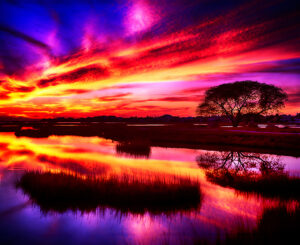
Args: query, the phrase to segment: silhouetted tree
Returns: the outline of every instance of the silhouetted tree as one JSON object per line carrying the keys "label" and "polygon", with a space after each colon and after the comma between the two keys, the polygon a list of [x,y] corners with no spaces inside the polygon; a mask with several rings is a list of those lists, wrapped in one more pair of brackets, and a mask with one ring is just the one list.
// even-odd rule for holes
{"label": "silhouetted tree", "polygon": [[201,116],[205,116],[224,115],[231,121],[233,126],[237,127],[245,115],[249,114],[256,115],[263,115],[271,112],[278,111],[278,109],[284,106],[284,103],[287,99],[287,94],[282,89],[275,86],[253,81],[239,81],[237,82],[224,84],[210,88],[206,92],[204,102],[199,105],[196,112]]}

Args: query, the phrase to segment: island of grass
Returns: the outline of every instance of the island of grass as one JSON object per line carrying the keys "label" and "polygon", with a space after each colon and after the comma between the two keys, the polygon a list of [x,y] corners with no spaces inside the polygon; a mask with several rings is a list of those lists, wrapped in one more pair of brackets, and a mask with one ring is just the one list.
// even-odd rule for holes
{"label": "island of grass", "polygon": [[240,192],[248,193],[257,194],[261,195],[265,197],[287,199],[299,199],[300,195],[300,178],[294,177],[290,177],[284,174],[280,175],[276,175],[251,177],[245,175],[241,175],[231,174],[228,172],[207,172],[206,175],[209,181],[222,186],[226,187],[230,187]]}
{"label": "island of grass", "polygon": [[142,141],[130,141],[128,142],[121,142],[116,145],[116,152],[120,155],[127,155],[131,157],[138,158],[149,158],[151,153],[151,149],[149,143]]}
{"label": "island of grass", "polygon": [[168,179],[160,177],[150,179],[149,177],[145,179],[126,174],[119,176],[114,175],[82,178],[76,175],[70,175],[63,173],[57,173],[33,171],[27,172],[20,178],[16,184],[17,188],[21,188],[30,198],[35,204],[39,205],[43,212],[55,211],[58,212],[64,212],[68,210],[87,212],[96,210],[98,208],[111,208],[121,213],[126,213],[141,214],[148,212],[152,214],[171,213],[199,209],[201,202],[201,194],[198,181],[197,183],[187,178],[175,177]]}

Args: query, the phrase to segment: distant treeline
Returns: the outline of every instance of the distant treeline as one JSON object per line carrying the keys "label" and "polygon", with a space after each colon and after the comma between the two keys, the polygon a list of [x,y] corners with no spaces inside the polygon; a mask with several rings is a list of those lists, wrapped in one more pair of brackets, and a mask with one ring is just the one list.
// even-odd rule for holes
{"label": "distant treeline", "polygon": [[[81,118],[59,117],[51,119],[34,119],[19,117],[0,117],[0,122],[27,121],[55,122],[117,122],[140,123],[200,123],[221,122],[226,123],[230,121],[224,116],[220,116],[204,117],[200,116],[196,117],[181,117],[169,115],[162,115],[164,116],[152,117],[128,117],[106,116],[87,117]],[[247,123],[251,122],[262,123],[300,123],[300,112],[295,115],[278,115],[263,116],[251,115],[245,115],[243,122]]]}

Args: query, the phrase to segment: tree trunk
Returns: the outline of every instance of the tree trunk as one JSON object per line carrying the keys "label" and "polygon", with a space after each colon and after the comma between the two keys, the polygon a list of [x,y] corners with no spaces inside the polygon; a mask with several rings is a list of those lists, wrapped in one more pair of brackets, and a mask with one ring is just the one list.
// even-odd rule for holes
{"label": "tree trunk", "polygon": [[236,119],[238,118],[233,118],[232,121],[232,126],[234,127],[238,127],[240,121],[238,120]]}
{"label": "tree trunk", "polygon": [[232,119],[231,119],[233,127],[238,127],[238,126],[242,120],[242,116],[239,112],[236,116],[232,116]]}
{"label": "tree trunk", "polygon": [[238,124],[240,123],[234,122],[232,123],[233,127],[238,127]]}

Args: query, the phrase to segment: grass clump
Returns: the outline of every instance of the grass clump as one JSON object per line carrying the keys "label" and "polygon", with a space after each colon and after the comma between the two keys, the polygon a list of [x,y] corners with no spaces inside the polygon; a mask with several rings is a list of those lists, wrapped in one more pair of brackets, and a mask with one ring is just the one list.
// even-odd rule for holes
{"label": "grass clump", "polygon": [[259,176],[254,177],[245,175],[236,175],[228,173],[212,172],[207,172],[207,178],[212,182],[220,185],[226,187],[230,187],[242,192],[246,192],[250,193],[259,194],[266,197],[271,197],[285,199],[298,199],[300,196],[300,179],[296,177],[290,177],[287,175],[282,174],[282,175]]}
{"label": "grass clump", "polygon": [[157,214],[181,211],[199,208],[201,200],[201,195],[199,187],[199,183],[179,177],[175,177],[168,179],[160,177],[137,177],[133,175],[124,174],[120,176],[114,175],[82,178],[76,175],[70,175],[63,173],[39,172],[34,171],[32,172],[27,172],[20,178],[16,184],[17,188],[21,188],[24,192],[29,195],[32,201],[40,206],[42,211],[54,211],[63,212],[69,210],[92,211],[99,207],[102,208],[112,208],[123,213],[131,213],[142,214],[146,212]]}
{"label": "grass clump", "polygon": [[151,153],[151,149],[149,145],[149,144],[146,143],[141,141],[130,141],[128,142],[121,142],[116,145],[116,152],[121,155],[125,155],[132,156],[136,158],[149,158]]}

